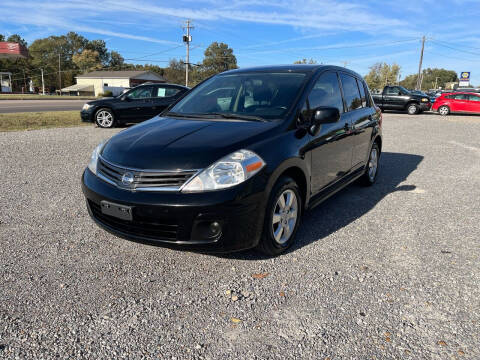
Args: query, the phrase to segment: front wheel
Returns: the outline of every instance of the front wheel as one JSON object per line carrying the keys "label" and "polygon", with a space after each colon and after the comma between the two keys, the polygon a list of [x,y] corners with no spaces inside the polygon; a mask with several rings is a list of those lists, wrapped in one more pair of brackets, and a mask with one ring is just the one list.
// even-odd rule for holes
{"label": "front wheel", "polygon": [[284,252],[294,243],[302,212],[302,200],[298,186],[294,180],[289,177],[281,177],[272,190],[267,206],[262,238],[257,249],[270,256],[276,256]]}
{"label": "front wheel", "polygon": [[449,115],[450,111],[449,107],[444,105],[445,106],[440,106],[438,110],[439,114],[443,116]]}
{"label": "front wheel", "polygon": [[114,127],[115,123],[115,119],[113,113],[110,109],[106,108],[101,108],[96,112],[95,117],[95,121],[98,126],[102,128],[110,128]]}
{"label": "front wheel", "polygon": [[407,108],[407,113],[410,115],[414,115],[418,113],[419,111],[419,106],[417,104],[413,103],[411,104],[409,104]]}

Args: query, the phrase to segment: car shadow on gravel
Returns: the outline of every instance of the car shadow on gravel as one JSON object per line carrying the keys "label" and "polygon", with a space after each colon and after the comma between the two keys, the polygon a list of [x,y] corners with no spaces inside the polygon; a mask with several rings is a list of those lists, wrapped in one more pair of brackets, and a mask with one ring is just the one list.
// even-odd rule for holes
{"label": "car shadow on gravel", "polygon": [[[377,181],[372,187],[365,187],[354,182],[313,209],[306,212],[303,217],[301,225],[298,230],[296,242],[286,253],[293,252],[316,241],[321,241],[326,237],[351,223],[368,212],[387,195],[399,191],[412,191],[416,189],[415,184],[403,184],[410,174],[415,171],[423,159],[423,156],[412,154],[385,152],[381,154],[379,171]],[[224,258],[247,260],[259,260],[269,258],[253,250],[229,254],[215,255]]]}

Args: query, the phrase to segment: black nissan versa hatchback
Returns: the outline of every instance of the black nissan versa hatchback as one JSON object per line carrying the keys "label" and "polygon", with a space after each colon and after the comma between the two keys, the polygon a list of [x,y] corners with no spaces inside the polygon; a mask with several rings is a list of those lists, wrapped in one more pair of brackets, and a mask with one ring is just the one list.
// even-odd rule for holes
{"label": "black nissan versa hatchback", "polygon": [[207,252],[227,252],[255,247],[270,255],[280,254],[293,244],[303,211],[311,208],[356,179],[367,185],[373,184],[376,179],[382,143],[380,110],[375,106],[368,89],[361,76],[345,68],[315,65],[287,65],[233,70],[216,75],[199,84],[160,116],[125,130],[97,146],[82,177],[83,189],[91,217],[102,227],[116,235],[129,239]]}

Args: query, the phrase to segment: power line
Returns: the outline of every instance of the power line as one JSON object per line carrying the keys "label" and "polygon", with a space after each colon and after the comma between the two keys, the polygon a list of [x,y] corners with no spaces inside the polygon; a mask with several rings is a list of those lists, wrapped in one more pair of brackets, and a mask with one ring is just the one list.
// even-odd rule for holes
{"label": "power line", "polygon": [[478,56],[480,56],[480,53],[473,52],[461,49],[447,45],[440,41],[436,40],[430,40],[433,42],[438,45],[454,50],[461,52],[462,52]]}

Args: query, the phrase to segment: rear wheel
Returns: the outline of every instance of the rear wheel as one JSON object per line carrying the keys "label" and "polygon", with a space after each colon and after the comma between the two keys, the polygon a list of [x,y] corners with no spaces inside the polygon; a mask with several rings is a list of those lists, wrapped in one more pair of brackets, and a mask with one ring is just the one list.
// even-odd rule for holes
{"label": "rear wheel", "polygon": [[440,115],[445,116],[449,114],[450,112],[450,110],[448,106],[444,105],[439,107],[438,111]]}
{"label": "rear wheel", "polygon": [[370,186],[374,184],[376,180],[378,172],[379,161],[380,155],[380,150],[378,144],[374,143],[372,146],[370,153],[368,162],[366,167],[365,172],[360,179],[361,183],[366,186]]}
{"label": "rear wheel", "polygon": [[410,115],[414,115],[418,113],[419,111],[419,106],[417,104],[413,103],[412,103],[407,106],[407,113]]}
{"label": "rear wheel", "polygon": [[113,113],[110,109],[106,108],[100,108],[95,114],[95,121],[98,126],[102,128],[110,128],[114,127],[115,123],[115,119]]}
{"label": "rear wheel", "polygon": [[281,177],[272,190],[267,206],[262,238],[257,249],[270,256],[275,256],[284,252],[294,243],[296,232],[298,228],[302,211],[302,200],[298,186],[294,180],[288,177]]}

